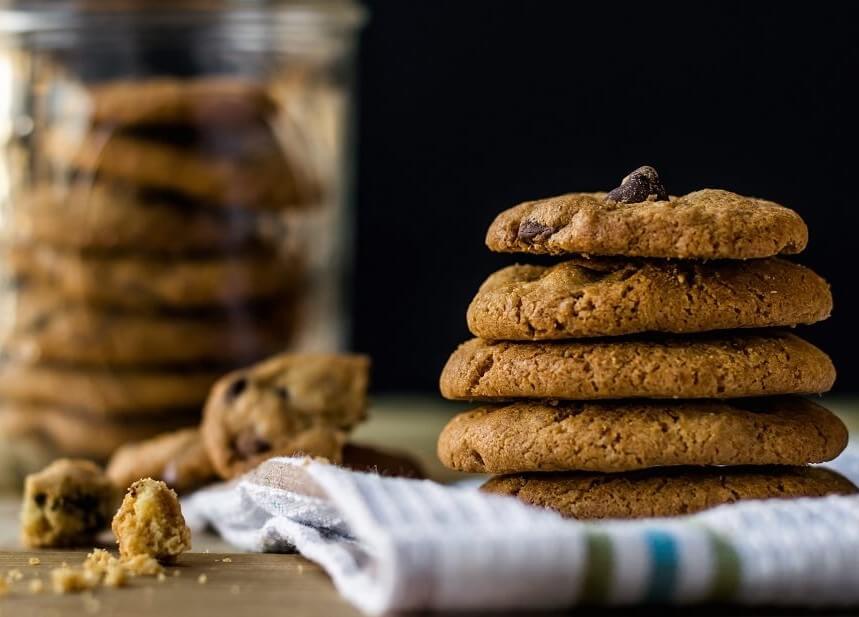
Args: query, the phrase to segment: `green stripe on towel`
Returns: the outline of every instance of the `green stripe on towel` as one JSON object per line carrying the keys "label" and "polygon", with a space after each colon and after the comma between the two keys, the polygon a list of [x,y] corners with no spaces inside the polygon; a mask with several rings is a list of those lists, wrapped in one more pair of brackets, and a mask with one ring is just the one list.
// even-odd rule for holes
{"label": "green stripe on towel", "polygon": [[587,560],[586,571],[581,594],[581,602],[588,604],[600,604],[608,602],[611,587],[614,559],[611,539],[606,533],[588,531],[586,535],[586,542]]}

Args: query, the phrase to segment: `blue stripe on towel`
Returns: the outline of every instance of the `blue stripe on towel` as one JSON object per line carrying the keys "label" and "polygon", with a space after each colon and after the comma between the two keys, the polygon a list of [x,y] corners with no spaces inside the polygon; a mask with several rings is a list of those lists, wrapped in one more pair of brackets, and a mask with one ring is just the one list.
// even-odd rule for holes
{"label": "blue stripe on towel", "polygon": [[658,603],[666,603],[672,600],[677,583],[679,559],[676,541],[671,535],[665,532],[654,530],[646,530],[645,537],[651,559],[651,565],[650,576],[644,598],[647,602]]}

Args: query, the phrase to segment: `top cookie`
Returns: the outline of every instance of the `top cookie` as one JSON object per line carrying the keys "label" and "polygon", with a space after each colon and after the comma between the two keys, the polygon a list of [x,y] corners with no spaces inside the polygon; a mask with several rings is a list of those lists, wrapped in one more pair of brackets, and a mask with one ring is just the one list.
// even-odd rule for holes
{"label": "top cookie", "polygon": [[499,214],[488,230],[486,244],[492,251],[558,255],[565,254],[614,255],[641,257],[696,259],[747,259],[802,252],[807,243],[807,226],[796,212],[772,202],[738,195],[725,190],[705,189],[665,200],[647,200],[635,203],[623,203],[608,199],[607,193],[575,193],[523,203]]}

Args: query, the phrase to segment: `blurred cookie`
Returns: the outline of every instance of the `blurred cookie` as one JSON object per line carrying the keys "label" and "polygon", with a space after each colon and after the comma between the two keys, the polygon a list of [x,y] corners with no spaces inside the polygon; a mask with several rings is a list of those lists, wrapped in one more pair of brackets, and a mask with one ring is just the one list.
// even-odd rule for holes
{"label": "blurred cookie", "polygon": [[211,387],[223,373],[215,370],[155,370],[64,367],[18,361],[6,358],[0,364],[0,398],[8,401],[37,403],[74,409],[93,417],[147,417],[171,414],[172,410],[192,408],[200,409]]}
{"label": "blurred cookie", "polygon": [[415,458],[405,452],[366,446],[351,443],[347,443],[343,448],[342,461],[343,466],[358,471],[373,473],[384,476],[413,478],[418,479],[426,478],[421,466]]}
{"label": "blurred cookie", "polygon": [[256,365],[225,376],[214,386],[206,404],[201,430],[206,449],[217,472],[224,478],[231,478],[246,472],[263,461],[274,456],[301,454],[324,457],[336,462],[340,461],[346,431],[364,419],[366,413],[369,359],[359,355],[281,354]]}
{"label": "blurred cookie", "polygon": [[838,417],[822,407],[800,397],[778,397],[724,401],[653,401],[557,403],[523,402],[481,407],[457,415],[444,428],[438,440],[438,456],[444,465],[454,470],[476,473],[510,473],[581,470],[611,473],[653,467],[687,465],[799,465],[829,461],[842,452],[847,443],[847,429]]}
{"label": "blurred cookie", "polygon": [[619,474],[555,473],[513,475],[492,478],[480,489],[486,492],[514,496],[525,503],[554,510],[566,517],[584,519],[665,517],[690,514],[724,504],[753,499],[819,497],[835,494],[843,495],[856,493],[857,488],[847,479],[828,469],[807,467],[684,468],[646,470]]}
{"label": "blurred cookie", "polygon": [[75,249],[164,253],[178,253],[237,250],[257,242],[259,218],[245,210],[212,210],[153,192],[149,193],[122,183],[73,181],[63,189],[46,183],[15,194],[14,205],[8,212],[9,222],[2,231],[11,242],[40,242],[63,249]]}
{"label": "blurred cookie", "polygon": [[767,395],[821,393],[830,389],[835,379],[835,369],[829,357],[815,346],[792,334],[777,331],[748,334],[724,334],[702,337],[654,337],[625,340],[609,339],[590,341],[495,343],[476,338],[463,344],[452,354],[441,375],[441,392],[446,398],[484,400],[522,398],[537,399],[684,398],[729,398]]}
{"label": "blurred cookie", "polygon": [[224,305],[233,305],[280,296],[298,284],[300,266],[295,259],[269,251],[242,252],[222,257],[204,257],[180,260],[151,258],[133,255],[98,255],[56,250],[43,246],[16,246],[4,247],[3,256],[11,277],[23,284],[49,288],[74,301],[137,309],[168,308],[186,309]]}
{"label": "blurred cookie", "polygon": [[276,110],[276,103],[268,93],[264,85],[238,76],[214,76],[190,79],[160,78],[141,80],[120,80],[96,84],[89,88],[90,116],[92,122],[99,124],[134,125],[159,124],[195,124],[236,125],[258,120],[271,114]]}
{"label": "blurred cookie", "polygon": [[41,143],[43,152],[52,165],[60,170],[91,175],[93,180],[121,181],[146,188],[174,192],[205,204],[262,211],[277,210],[314,203],[319,199],[314,183],[300,175],[298,164],[288,161],[281,145],[266,125],[261,124],[256,128],[237,131],[226,131],[210,127],[200,131],[191,144],[186,133],[177,132],[176,144],[161,138],[172,135],[161,133],[154,139],[141,134],[98,130],[79,135],[72,135],[59,131],[47,132]]}
{"label": "blurred cookie", "polygon": [[204,448],[199,429],[194,427],[158,435],[148,440],[125,444],[113,453],[106,471],[109,478],[118,486],[124,489],[139,479],[148,477],[163,481],[180,494],[187,493],[205,485],[219,480]]}
{"label": "blurred cookie", "polygon": [[473,335],[488,339],[521,340],[544,340],[622,335],[645,332],[691,333],[707,331],[807,324],[826,319],[832,310],[832,295],[826,282],[809,269],[780,258],[771,258],[741,262],[691,263],[601,259],[575,259],[552,266],[513,265],[494,273],[483,284],[468,309],[468,324]]}
{"label": "blurred cookie", "polygon": [[139,441],[167,431],[195,424],[199,418],[199,409],[175,410],[171,412],[149,417],[102,419],[91,418],[81,414],[74,409],[53,405],[3,400],[0,404],[0,433],[8,438],[39,438],[63,455],[76,456],[102,461],[107,459],[114,451],[125,443]]}
{"label": "blurred cookie", "polygon": [[577,254],[688,259],[747,259],[799,253],[806,247],[808,234],[806,225],[796,212],[772,202],[715,189],[703,189],[683,196],[626,203],[610,200],[607,193],[574,193],[523,203],[499,214],[488,230],[485,243],[492,251],[558,255]]}
{"label": "blurred cookie", "polygon": [[71,302],[47,290],[23,288],[9,292],[13,295],[6,304],[14,308],[13,314],[0,318],[0,323],[11,320],[3,329],[6,335],[3,343],[5,354],[28,361],[55,362],[86,365],[129,366],[160,366],[198,363],[203,365],[234,367],[269,355],[287,345],[295,310],[280,303],[268,306],[220,312],[211,315],[144,313],[110,310]]}

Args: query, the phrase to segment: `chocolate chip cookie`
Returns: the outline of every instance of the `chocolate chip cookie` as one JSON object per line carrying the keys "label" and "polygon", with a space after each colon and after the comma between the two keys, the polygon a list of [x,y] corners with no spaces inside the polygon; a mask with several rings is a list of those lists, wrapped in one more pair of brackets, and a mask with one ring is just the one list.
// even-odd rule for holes
{"label": "chocolate chip cookie", "polygon": [[150,478],[145,478],[135,482],[128,488],[121,505],[113,519],[111,526],[117,541],[120,557],[126,559],[141,555],[149,556],[163,563],[173,563],[181,553],[191,549],[191,533],[185,522],[176,493],[164,483]]}
{"label": "chocolate chip cookie", "polygon": [[442,395],[449,399],[484,400],[522,398],[568,399],[572,400],[626,398],[730,398],[767,395],[821,393],[830,389],[835,379],[835,369],[829,357],[815,346],[792,334],[776,331],[744,334],[723,333],[694,337],[654,337],[616,340],[516,343],[474,339],[463,344],[455,351],[444,368],[440,382]]}
{"label": "chocolate chip cookie", "polygon": [[488,339],[525,340],[544,340],[621,335],[646,332],[690,333],[717,330],[810,324],[827,318],[832,310],[832,295],[826,282],[809,269],[779,258],[732,262],[697,263],[595,258],[569,260],[553,266],[514,265],[494,273],[483,284],[468,309],[468,324],[473,335]]}
{"label": "chocolate chip cookie", "polygon": [[800,397],[778,397],[726,401],[563,402],[555,404],[522,401],[504,405],[486,406],[462,413],[453,418],[443,430],[438,440],[438,456],[444,465],[454,470],[476,473],[512,473],[577,470],[612,473],[652,467],[687,465],[801,465],[834,459],[847,445],[847,429],[832,412]]}
{"label": "chocolate chip cookie", "polygon": [[816,497],[852,494],[858,490],[850,481],[829,469],[806,467],[683,468],[648,470],[609,475],[581,473],[528,474],[496,477],[489,480],[481,489],[486,492],[514,496],[526,503],[554,510],[566,517],[582,519],[665,517],[690,514],[724,504],[753,499]]}
{"label": "chocolate chip cookie", "polygon": [[300,266],[297,260],[271,251],[249,251],[221,257],[202,257],[177,260],[152,258],[135,255],[100,255],[57,250],[44,246],[16,246],[3,247],[2,254],[11,276],[21,284],[52,289],[70,300],[123,308],[144,309],[174,308],[181,309],[205,308],[214,305],[234,305],[280,297],[299,284]]}
{"label": "chocolate chip cookie", "polygon": [[13,207],[8,210],[8,222],[2,230],[8,242],[22,243],[41,242],[61,249],[76,250],[127,251],[175,254],[239,250],[257,243],[265,227],[259,218],[246,210],[213,210],[132,186],[101,181],[89,182],[78,180],[61,187],[45,183],[16,193]]}
{"label": "chocolate chip cookie", "polygon": [[96,534],[107,526],[117,502],[116,489],[96,464],[85,460],[59,459],[38,473],[29,475],[26,480],[21,515],[22,540],[26,546],[35,548],[81,546],[91,546]]}
{"label": "chocolate chip cookie", "polygon": [[30,402],[75,409],[94,418],[103,417],[124,418],[136,416],[150,416],[154,413],[169,414],[176,410],[200,407],[212,386],[223,373],[217,370],[153,370],[69,367],[25,362],[8,358],[0,360],[0,399],[18,402]]}
{"label": "chocolate chip cookie", "polygon": [[256,130],[246,128],[239,132],[220,131],[210,127],[198,133],[192,141],[183,133],[173,142],[164,140],[165,135],[159,134],[156,139],[148,138],[145,134],[96,130],[80,135],[72,135],[58,131],[47,132],[41,143],[43,153],[53,166],[62,172],[80,174],[97,179],[126,182],[133,185],[175,193],[213,206],[267,211],[314,204],[318,201],[318,189],[311,179],[302,175],[297,162],[288,160],[281,145],[266,125],[262,123]]}
{"label": "chocolate chip cookie", "polygon": [[335,462],[340,462],[346,431],[365,418],[369,363],[368,357],[357,355],[281,354],[247,369],[235,372],[219,380],[212,390],[205,408],[201,430],[205,446],[214,467],[223,478],[235,477],[273,456],[301,454],[325,457]]}
{"label": "chocolate chip cookie", "polygon": [[67,456],[79,456],[101,461],[107,460],[116,449],[126,443],[143,440],[164,432],[199,423],[199,408],[165,410],[161,413],[153,413],[147,416],[95,418],[72,408],[56,405],[14,401],[0,401],[0,435],[7,439],[37,439],[48,446],[54,451]]}
{"label": "chocolate chip cookie", "polygon": [[157,435],[151,439],[126,444],[114,452],[106,469],[107,476],[118,486],[124,488],[129,486],[136,480],[147,477],[163,481],[179,494],[187,493],[212,482],[218,479],[203,445],[199,429],[194,427]]}
{"label": "chocolate chip cookie", "polygon": [[609,199],[607,193],[575,193],[523,203],[501,213],[490,226],[485,242],[492,251],[558,255],[577,254],[688,259],[747,259],[799,253],[806,247],[808,234],[806,225],[797,213],[773,202],[739,195],[725,190],[704,189],[682,196],[626,203]]}
{"label": "chocolate chip cookie", "polygon": [[263,84],[238,76],[213,76],[190,79],[160,78],[135,81],[131,80],[119,80],[95,84],[89,88],[90,118],[94,124],[123,125],[175,124],[222,125],[239,125],[258,120],[275,112],[278,107]]}
{"label": "chocolate chip cookie", "polygon": [[282,348],[289,339],[295,309],[278,303],[242,310],[214,312],[204,315],[143,313],[106,309],[72,302],[45,289],[22,288],[13,292],[8,304],[14,308],[14,313],[4,315],[0,320],[6,335],[4,346],[5,353],[25,361],[54,362],[94,366],[126,367],[178,366],[197,363],[201,365],[233,367],[265,357]]}

